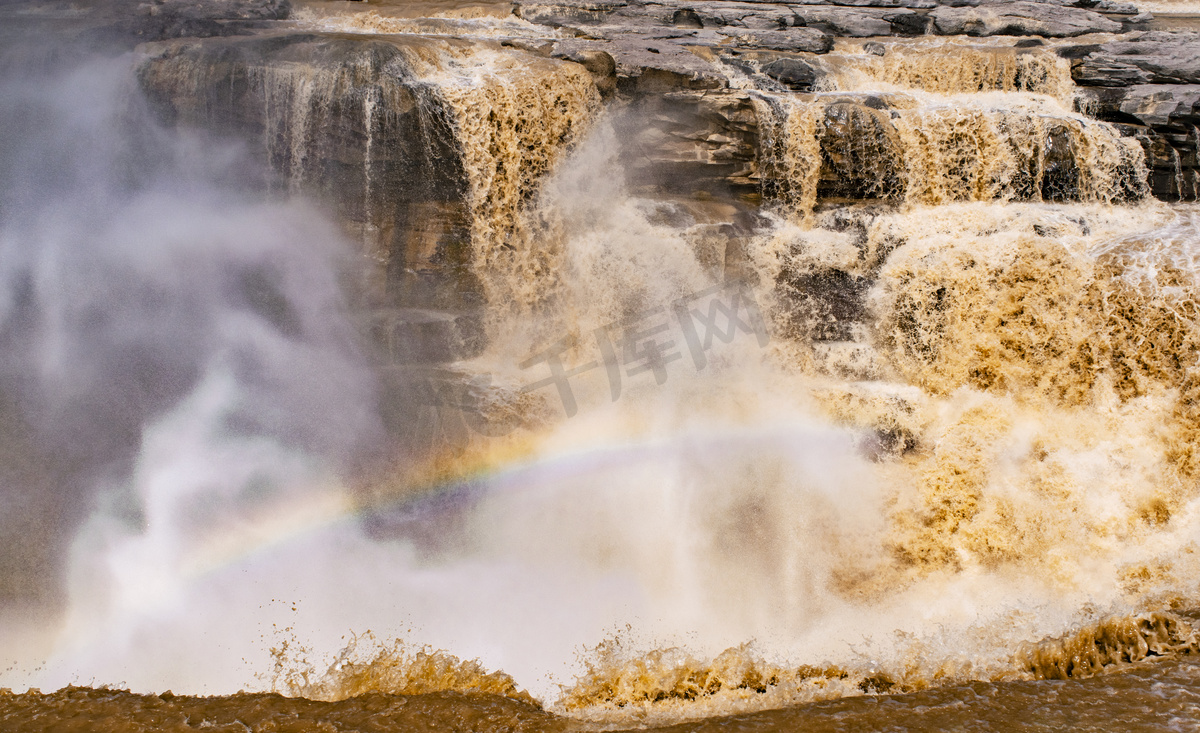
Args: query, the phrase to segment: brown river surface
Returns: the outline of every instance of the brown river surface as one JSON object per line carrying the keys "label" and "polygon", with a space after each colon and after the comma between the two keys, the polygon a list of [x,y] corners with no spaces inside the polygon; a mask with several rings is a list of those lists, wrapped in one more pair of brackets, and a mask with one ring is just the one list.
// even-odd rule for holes
{"label": "brown river surface", "polygon": [[[756,121],[768,202],[751,216],[729,203],[677,199],[626,179],[630,130],[664,122],[605,100],[587,68],[523,50],[574,37],[511,15],[508,3],[445,0],[357,3],[309,1],[281,28],[295,55],[270,56],[275,41],[241,52],[264,147],[294,194],[318,162],[343,159],[320,142],[364,73],[380,82],[361,98],[364,197],[373,190],[379,125],[401,113],[444,135],[461,179],[459,208],[414,207],[413,238],[448,220],[470,258],[487,348],[432,371],[463,399],[402,404],[406,444],[360,470],[357,460],[382,430],[377,384],[413,366],[364,360],[337,274],[354,242],[309,199],[234,190],[243,148],[158,129],[136,84],[205,108],[230,86],[219,74],[240,57],[167,43],[42,79],[0,76],[0,123],[20,145],[0,147],[0,483],[20,487],[0,562],[0,591],[29,605],[0,603],[0,733],[519,731],[1200,731],[1200,204],[1154,201],[1140,144],[1080,110],[1070,64],[1049,46],[1016,47],[1014,39],[891,38],[883,55],[845,38],[823,59],[825,87],[803,95],[731,65],[727,90]],[[846,137],[885,127],[904,167],[864,171],[886,203],[819,199],[822,165],[846,99],[858,99]],[[674,354],[669,386],[664,353],[622,374],[611,335],[648,317],[692,352]],[[1197,28],[1196,7],[1167,3],[1160,27]],[[408,309],[414,323],[446,326],[460,314]],[[1069,175],[1058,170],[1047,140],[1072,147]],[[707,305],[705,347],[694,327]],[[530,363],[555,375],[537,383]]]}
{"label": "brown river surface", "polygon": [[[1146,661],[1088,679],[974,683],[899,695],[866,695],[794,707],[641,730],[698,733],[880,731],[1190,731],[1200,729],[1200,659],[1187,657]],[[371,694],[337,702],[323,702],[257,693],[212,697],[138,695],[109,689],[67,688],[54,693],[0,694],[0,730],[54,733],[179,733],[202,730],[216,733],[271,732],[275,733],[430,731],[487,733],[504,731],[559,732],[598,730],[505,697],[444,692],[415,695]]]}

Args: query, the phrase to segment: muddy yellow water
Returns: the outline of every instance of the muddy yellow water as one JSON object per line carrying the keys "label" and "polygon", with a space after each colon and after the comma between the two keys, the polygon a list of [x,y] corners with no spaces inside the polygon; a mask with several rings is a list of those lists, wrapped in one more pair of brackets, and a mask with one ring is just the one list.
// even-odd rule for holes
{"label": "muddy yellow water", "polygon": [[[1147,661],[1084,680],[981,682],[897,695],[864,695],[790,708],[649,729],[682,733],[887,730],[892,731],[960,730],[965,731],[1133,731],[1194,730],[1200,723],[1200,660],[1187,657]],[[337,702],[322,702],[260,693],[218,697],[143,695],[108,689],[68,688],[52,693],[0,694],[0,727],[31,732],[170,733],[189,731],[307,733],[311,732],[470,731],[477,733],[509,731],[560,733],[598,729],[545,712],[538,707],[499,696],[447,692],[412,695],[369,694]]]}
{"label": "muddy yellow water", "polygon": [[[307,344],[224,307],[224,280],[211,309],[223,335],[192,391],[140,427],[127,479],[99,481],[95,505],[68,544],[62,606],[13,616],[0,696],[0,730],[90,731],[729,730],[1185,730],[1200,725],[1200,452],[1200,208],[1150,200],[1143,151],[1134,139],[1076,109],[1068,65],[1051,51],[963,40],[895,41],[882,58],[847,44],[825,58],[825,84],[807,95],[733,77],[759,136],[763,207],[675,198],[628,184],[624,130],[656,122],[604,98],[587,70],[495,41],[551,33],[490,6],[305,3],[291,23],[310,32],[405,37],[391,77],[359,100],[366,120],[382,109],[414,104],[451,139],[462,171],[464,274],[478,284],[487,348],[444,369],[477,392],[472,431],[449,435],[455,405],[408,405],[413,425],[432,414],[426,442],[383,470],[347,477],[299,447],[355,430],[375,384],[344,365],[343,340]],[[217,221],[246,229],[214,231],[196,250],[230,250],[218,273],[299,260],[302,272],[279,288],[316,333],[342,333],[321,318],[337,310],[324,259],[304,270],[302,254],[337,237],[288,208],[188,219],[129,255],[129,270],[154,271],[141,257]],[[261,108],[267,157],[295,193],[312,177],[316,127],[370,69],[364,62],[331,69],[249,63],[245,84]],[[215,72],[183,54],[152,62],[144,78],[183,94]],[[840,160],[856,173],[864,202],[822,200],[821,186]],[[116,211],[143,229],[166,218],[160,198]],[[277,440],[253,431],[277,411],[302,425]],[[53,373],[71,333],[46,340],[39,374]],[[245,242],[266,242],[260,259],[243,265]]]}

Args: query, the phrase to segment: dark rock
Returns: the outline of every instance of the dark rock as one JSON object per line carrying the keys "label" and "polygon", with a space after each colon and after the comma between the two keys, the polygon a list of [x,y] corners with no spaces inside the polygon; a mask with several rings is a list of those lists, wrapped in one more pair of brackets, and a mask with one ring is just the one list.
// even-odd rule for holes
{"label": "dark rock", "polygon": [[[672,26],[683,28],[742,29],[753,31],[784,31],[793,27],[807,27],[820,29],[836,35],[858,37],[892,34],[894,25],[891,18],[917,14],[906,6],[933,7],[931,0],[910,0],[906,2],[867,2],[848,7],[822,3],[801,5],[751,2],[729,2],[722,0],[707,2],[685,2],[681,0],[656,0],[642,4],[632,4],[614,11],[602,20],[595,20],[597,24],[645,29],[647,25]],[[522,9],[522,17],[533,17]],[[908,20],[908,25],[916,25],[918,21]],[[589,28],[588,35],[596,33]]]}
{"label": "dark rock", "polygon": [[1197,182],[1195,161],[1185,154],[1195,150],[1182,151],[1166,136],[1142,136],[1140,140],[1146,153],[1147,164],[1150,169],[1150,185],[1156,197],[1167,201],[1197,200]]}
{"label": "dark rock", "polygon": [[712,2],[703,4],[697,11],[704,20],[706,26],[733,26],[759,30],[779,30],[794,24],[794,17],[790,9],[785,6],[775,5],[756,5],[745,3]]}
{"label": "dark rock", "polygon": [[1195,126],[1200,125],[1200,84],[1183,85],[1137,85],[1124,90],[1119,100],[1119,109],[1123,114],[1136,119],[1141,124],[1167,132],[1189,133]]}
{"label": "dark rock", "polygon": [[[1089,10],[1100,13],[1119,15],[1138,15],[1141,11],[1135,4],[1114,0],[1034,0],[1038,2],[1053,5]],[[950,0],[941,4],[952,7],[972,7],[1008,4],[1003,0]]]}
{"label": "dark rock", "polygon": [[927,9],[936,7],[938,3],[934,0],[833,0],[827,4],[838,6],[846,6],[860,8],[904,8]]}
{"label": "dark rock", "polygon": [[1122,87],[1139,84],[1149,83],[1154,77],[1151,73],[1135,64],[1105,56],[1094,55],[1087,58],[1080,64],[1072,66],[1072,75],[1074,82],[1081,86],[1103,86]]}
{"label": "dark rock", "polygon": [[871,283],[868,279],[843,271],[830,269],[813,272],[786,273],[781,277],[780,288],[789,301],[788,326],[796,333],[813,342],[831,342],[852,341],[860,325],[866,318],[865,297]]}
{"label": "dark rock", "polygon": [[562,58],[573,58],[580,52],[602,52],[614,61],[618,89],[627,93],[644,93],[691,89],[713,89],[725,86],[726,82],[713,65],[676,41],[688,39],[657,38],[655,33],[639,33],[624,29],[607,35],[602,39],[569,39],[557,42],[553,55]]}
{"label": "dark rock", "polygon": [[1079,88],[1077,92],[1076,106],[1081,111],[1097,119],[1108,122],[1141,126],[1141,121],[1136,118],[1121,111],[1121,103],[1130,87],[1101,87],[1093,86]]}
{"label": "dark rock", "polygon": [[683,91],[639,98],[619,122],[625,166],[634,186],[662,193],[690,196],[698,192],[716,194],[728,199],[730,195],[757,194],[758,182],[754,176],[758,140],[757,119],[749,95],[742,91],[719,90],[715,91]]}
{"label": "dark rock", "polygon": [[700,16],[690,9],[681,9],[675,11],[672,17],[672,24],[677,27],[698,28],[703,28],[704,26]]}
{"label": "dark rock", "polygon": [[136,0],[94,0],[85,4],[66,0],[17,0],[0,3],[0,51],[19,54],[24,43],[53,44],[69,52],[67,56],[83,57],[98,51],[129,50],[138,43],[184,37],[218,37],[254,33],[288,17],[291,10],[290,0],[153,0],[147,3]]}
{"label": "dark rock", "polygon": [[1069,200],[1075,195],[1078,189],[1078,177],[1079,173],[1074,154],[1074,148],[1069,129],[1060,125],[1051,129],[1043,143],[1043,173],[1040,192],[1043,200],[1059,202]]}
{"label": "dark rock", "polygon": [[588,25],[602,23],[615,11],[629,4],[624,0],[522,0],[514,5],[514,12],[520,17],[531,22],[554,27],[578,24]]}
{"label": "dark rock", "polygon": [[939,7],[930,14],[937,32],[943,35],[991,36],[996,35],[1030,35],[1048,37],[1072,37],[1090,33],[1117,32],[1122,29],[1121,24],[1092,11],[1038,2],[1019,1],[1008,3],[983,5],[976,7]]}
{"label": "dark rock", "polygon": [[849,9],[820,7],[797,7],[795,11],[797,22],[813,28],[817,28],[836,36],[853,37],[870,37],[892,35],[893,25],[887,18],[898,14],[917,15],[912,10],[900,10]]}
{"label": "dark rock", "polygon": [[1073,68],[1073,76],[1077,84],[1085,86],[1128,86],[1136,84],[1200,84],[1200,34],[1193,32],[1176,32],[1154,31],[1135,33],[1098,46],[1075,47],[1074,55],[1082,59],[1082,63]]}
{"label": "dark rock", "polygon": [[187,0],[160,0],[137,7],[137,13],[127,22],[136,29],[135,33],[140,39],[150,41],[189,37],[204,38],[246,34],[262,27],[262,22],[287,19],[290,14],[291,6],[289,0],[200,0],[194,3]]}
{"label": "dark rock", "polygon": [[1059,57],[1071,60],[1075,60],[1082,59],[1093,53],[1098,52],[1101,48],[1101,44],[1083,44],[1079,45],[1071,45],[1059,46],[1054,50]]}
{"label": "dark rock", "polygon": [[882,56],[886,55],[886,48],[883,43],[875,42],[869,42],[863,45],[863,49],[866,53],[877,56]]}
{"label": "dark rock", "polygon": [[1152,23],[1155,19],[1153,15],[1147,12],[1142,12],[1135,16],[1127,18],[1117,18],[1122,23],[1122,33],[1137,32],[1141,32],[1150,30]]}
{"label": "dark rock", "polygon": [[826,53],[832,49],[834,41],[833,37],[815,28],[800,27],[782,31],[767,31],[751,30],[739,31],[733,28],[723,29],[722,33],[734,40],[737,45],[752,48],[797,52]]}
{"label": "dark rock", "polygon": [[[423,307],[467,310],[477,302],[477,287],[470,272],[469,223],[466,216],[465,182],[460,153],[439,105],[409,66],[402,36],[354,38],[308,34],[163,42],[145,45],[137,77],[151,104],[166,122],[204,128],[245,140],[253,153],[290,186],[322,200],[363,243],[365,260],[379,270],[363,275],[372,291],[363,295],[374,302],[388,301]],[[539,59],[538,63],[563,63]]]}
{"label": "dark rock", "polygon": [[926,34],[931,32],[933,20],[928,14],[908,13],[897,13],[884,16],[891,26],[893,34],[901,36],[917,36]]}
{"label": "dark rock", "polygon": [[1127,87],[1092,87],[1083,89],[1083,106],[1098,118],[1117,125],[1128,135],[1138,139],[1146,154],[1146,161],[1151,173],[1150,182],[1154,195],[1165,200],[1195,200],[1200,192],[1200,85],[1138,85]]}
{"label": "dark rock", "polygon": [[545,57],[551,56],[555,44],[551,41],[539,42],[522,39],[505,39],[501,41],[501,46],[515,48],[526,52],[532,54]]}
{"label": "dark rock", "polygon": [[762,72],[780,82],[789,88],[796,91],[811,91],[816,80],[821,76],[813,66],[800,59],[790,58],[782,58],[765,64],[762,68]]}

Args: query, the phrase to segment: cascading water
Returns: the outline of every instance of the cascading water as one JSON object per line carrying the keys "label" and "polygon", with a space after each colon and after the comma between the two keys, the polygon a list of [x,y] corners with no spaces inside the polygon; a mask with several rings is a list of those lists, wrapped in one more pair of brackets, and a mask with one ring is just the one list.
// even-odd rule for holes
{"label": "cascading water", "polygon": [[[594,406],[585,414],[513,438],[525,455],[550,456],[610,440],[654,443],[661,455],[590,467],[587,478],[552,474],[555,492],[532,499],[497,494],[471,510],[474,543],[504,540],[485,554],[576,558],[574,570],[635,568],[648,605],[635,629],[598,647],[586,675],[561,698],[564,711],[599,720],[625,720],[631,707],[648,721],[766,707],[892,685],[920,688],[934,680],[1019,676],[1027,663],[1010,655],[1016,645],[1115,614],[1159,610],[1161,586],[1146,578],[1135,592],[1120,579],[1162,564],[1191,534],[1183,521],[1162,529],[1187,506],[1185,438],[1169,436],[1185,403],[1183,367],[1169,376],[1137,354],[1144,337],[1122,324],[1122,313],[1141,311],[1164,285],[1186,303],[1181,277],[1144,262],[1129,276],[1107,251],[1131,232],[1163,232],[1162,252],[1189,247],[1189,215],[1146,203],[1140,148],[1110,127],[1069,110],[1060,67],[1042,55],[1003,65],[979,52],[986,69],[920,89],[921,74],[884,79],[916,90],[874,89],[861,68],[837,89],[804,98],[766,91],[758,101],[765,167],[783,217],[745,243],[779,338],[768,352],[726,354],[719,368],[662,385],[637,384],[639,398],[612,402],[601,370],[577,378],[572,391]],[[832,163],[824,135],[830,104],[863,91],[887,95],[888,152],[896,156],[898,209],[817,209],[819,175]],[[835,273],[855,280],[863,303],[850,332],[871,365],[870,381],[849,381],[814,353],[830,343],[796,321],[796,299]],[[609,269],[561,267],[535,281],[537,287],[589,292],[587,301],[558,303],[565,333],[583,334],[652,304],[638,288],[623,289],[627,299],[595,296],[607,280],[616,293],[635,279],[618,251],[639,251],[626,234]],[[610,237],[622,237],[600,215],[580,216],[560,191],[577,167],[597,171],[587,143],[545,187],[538,217],[587,222]],[[693,271],[656,297],[668,304],[706,285],[693,253],[678,248],[653,270],[660,282]],[[571,262],[593,248],[593,231],[549,232],[529,246],[561,248]],[[1121,380],[1142,380],[1159,374],[1154,398],[1137,397]],[[506,340],[472,365],[500,372]],[[913,635],[890,641],[869,637],[879,626],[900,626]],[[1072,167],[1052,182],[1056,137]],[[530,493],[541,481],[537,459],[520,484]],[[637,507],[638,522],[606,523],[625,507]],[[608,209],[626,210],[628,194],[614,190]],[[682,238],[679,226],[655,232],[659,242]],[[568,373],[596,353],[580,346]],[[864,634],[869,651],[846,652]],[[553,529],[539,525],[546,513],[557,518]],[[756,638],[758,649],[735,645]]]}
{"label": "cascading water", "polygon": [[[820,58],[821,80],[805,91],[788,90],[751,63],[728,71],[754,116],[764,208],[751,214],[634,185],[623,131],[657,122],[635,104],[604,103],[587,67],[498,45],[530,43],[527,20],[450,18],[432,22],[361,15],[350,21],[301,14],[302,30],[397,35],[333,73],[283,59],[201,77],[187,47],[151,48],[138,58],[141,85],[227,109],[211,89],[237,89],[237,106],[261,133],[266,161],[282,178],[275,200],[225,197],[221,189],[262,176],[237,165],[237,150],[140,122],[155,144],[149,165],[121,130],[138,114],[125,77],[129,59],[0,94],[69,124],[65,130],[20,126],[22,142],[53,150],[82,133],[109,159],[70,155],[39,185],[3,188],[0,416],[39,417],[25,439],[43,453],[121,428],[117,447],[62,469],[84,510],[51,518],[45,556],[68,553],[66,599],[44,598],[51,622],[27,613],[13,640],[54,629],[0,678],[13,686],[120,682],[136,690],[226,694],[256,684],[319,701],[379,693],[479,692],[542,706],[585,727],[644,726],[879,692],[933,694],[960,683],[1089,676],[1115,665],[1198,651],[1196,394],[1198,210],[1150,201],[1141,145],[1075,108],[1069,65],[1049,51],[998,44],[897,40],[880,56],[852,44]],[[401,451],[404,465],[392,471],[372,401],[378,387],[339,292],[343,238],[298,197],[333,180],[362,193],[342,221],[368,234],[367,259],[399,262],[391,212],[433,209],[429,200],[380,193],[388,168],[463,175],[449,190],[465,226],[443,228],[432,262],[458,256],[482,303],[486,344],[445,369],[479,392],[470,404],[438,402],[438,420],[466,419],[472,434]],[[364,160],[322,147],[323,127],[363,123]],[[386,125],[410,113],[425,159],[397,158]],[[42,168],[17,155],[1,157],[6,181],[26,181]],[[33,506],[46,495],[32,465],[12,479]],[[68,103],[81,87],[98,96],[87,116]],[[483,41],[473,48],[442,38],[467,26]],[[711,238],[731,210],[748,222]]]}
{"label": "cascading water", "polygon": [[568,147],[579,139],[599,106],[599,95],[587,71],[576,65],[540,63],[506,54],[477,51],[464,54],[447,54],[423,76],[441,102],[448,107],[462,152],[468,184],[467,200],[470,210],[473,268],[482,284],[486,301],[531,309],[548,297],[547,289],[562,262],[552,240],[532,232],[524,214],[542,181]]}
{"label": "cascading water", "polygon": [[1012,48],[950,47],[899,49],[881,57],[856,52],[824,61],[830,69],[822,90],[814,95],[772,94],[756,102],[764,127],[765,176],[792,213],[811,211],[818,198],[822,165],[869,196],[920,204],[941,204],[957,201],[1068,200],[1109,202],[1144,198],[1146,173],[1139,145],[1113,128],[1072,111],[1072,87],[1066,62],[1049,52],[1016,54]]}

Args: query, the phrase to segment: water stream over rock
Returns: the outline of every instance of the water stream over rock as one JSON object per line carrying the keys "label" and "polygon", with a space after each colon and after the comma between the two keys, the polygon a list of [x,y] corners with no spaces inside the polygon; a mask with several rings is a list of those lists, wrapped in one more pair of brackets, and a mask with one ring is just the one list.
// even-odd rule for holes
{"label": "water stream over rock", "polygon": [[853,4],[583,0],[403,3],[237,1],[74,4],[31,0],[1,6],[0,114],[15,143],[0,153],[0,546],[1,678],[0,720],[20,730],[55,730],[55,720],[88,715],[114,730],[279,729],[285,720],[319,721],[335,730],[402,729],[592,730],[710,723],[764,731],[840,725],[1037,725],[1017,708],[1092,715],[1098,685],[1164,724],[1195,718],[1193,654],[1200,650],[1200,415],[1197,411],[1200,38],[1128,3],[869,1]]}

